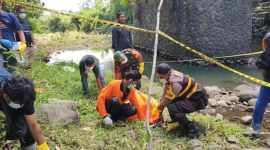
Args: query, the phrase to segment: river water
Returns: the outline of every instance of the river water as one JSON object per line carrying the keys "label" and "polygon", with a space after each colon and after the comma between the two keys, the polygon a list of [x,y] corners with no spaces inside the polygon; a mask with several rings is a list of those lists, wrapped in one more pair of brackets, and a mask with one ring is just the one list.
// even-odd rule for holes
{"label": "river water", "polygon": [[[186,74],[192,77],[201,84],[205,86],[210,86],[217,85],[215,86],[226,88],[224,89],[229,90],[243,83],[252,84],[255,83],[227,70],[220,67],[215,67],[211,66],[205,67],[197,67],[189,66],[178,63],[168,63],[173,69],[177,70]],[[51,55],[51,61],[47,64],[53,64],[62,61],[73,62],[78,64],[81,58],[85,55],[93,55],[97,57],[100,61],[101,67],[105,70],[109,71],[113,71],[113,51],[110,49],[90,49],[86,50],[66,51],[65,50],[56,52]],[[245,66],[236,66],[230,67],[243,73],[259,79],[262,79],[261,73],[255,65],[249,65]],[[252,45],[252,52],[261,51],[261,44],[262,38],[253,38]],[[145,70],[143,74],[150,78],[152,69],[152,63],[145,63]],[[149,54],[144,52],[141,52],[144,62],[151,62],[153,59],[153,54]],[[157,58],[158,65],[162,61],[167,61],[162,58]],[[155,81],[159,81],[158,80],[155,74]]]}

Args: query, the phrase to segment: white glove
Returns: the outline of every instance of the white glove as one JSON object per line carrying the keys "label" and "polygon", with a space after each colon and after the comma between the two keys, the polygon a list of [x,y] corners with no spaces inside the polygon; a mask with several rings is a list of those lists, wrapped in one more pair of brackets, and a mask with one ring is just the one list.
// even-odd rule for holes
{"label": "white glove", "polygon": [[110,125],[114,124],[113,123],[113,122],[109,116],[105,117],[104,120],[105,124]]}

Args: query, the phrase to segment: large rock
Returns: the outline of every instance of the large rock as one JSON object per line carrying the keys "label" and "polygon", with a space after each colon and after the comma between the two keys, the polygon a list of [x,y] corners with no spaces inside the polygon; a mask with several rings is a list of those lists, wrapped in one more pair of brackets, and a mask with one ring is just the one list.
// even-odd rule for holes
{"label": "large rock", "polygon": [[240,99],[240,101],[241,101],[244,102],[242,101],[248,102],[250,99],[257,98],[259,94],[259,91],[253,90],[255,91],[243,91],[238,93],[237,95]]}
{"label": "large rock", "polygon": [[242,117],[240,120],[241,123],[246,124],[250,124],[252,120],[252,116],[244,116],[246,117]]}
{"label": "large rock", "polygon": [[199,110],[199,112],[204,115],[210,114],[208,115],[214,115],[216,111],[215,109],[202,109],[204,110]]}
{"label": "large rock", "polygon": [[222,95],[215,95],[214,98],[216,101],[219,101]]}
{"label": "large rock", "polygon": [[191,145],[192,150],[193,149],[196,148],[204,146],[202,145],[204,144],[200,141],[196,139],[194,139],[190,141]]}
{"label": "large rock", "polygon": [[268,140],[265,140],[265,144],[269,147],[270,147],[270,139],[266,139]]}
{"label": "large rock", "polygon": [[235,92],[248,91],[255,90],[255,87],[253,87],[249,85],[245,84],[242,84],[238,86],[233,89],[234,93]]}
{"label": "large rock", "polygon": [[227,106],[228,105],[232,105],[232,102],[230,101],[226,101]]}
{"label": "large rock", "polygon": [[208,101],[210,106],[212,107],[216,107],[217,105],[217,101],[215,99],[211,98],[209,98]]}
{"label": "large rock", "polygon": [[246,108],[245,111],[249,112],[253,112],[255,108],[255,106],[250,106]]}
{"label": "large rock", "polygon": [[48,100],[52,103],[51,104],[59,105],[64,107],[70,110],[76,111],[77,109],[78,111],[78,106],[79,106],[77,102],[73,101],[65,100],[61,100],[55,98]]}
{"label": "large rock", "polygon": [[251,99],[248,101],[248,105],[251,106],[255,106],[257,101],[257,99]]}
{"label": "large rock", "polygon": [[217,114],[216,116],[217,120],[223,120],[223,116],[221,114]]}
{"label": "large rock", "polygon": [[235,136],[231,136],[226,139],[228,143],[231,143],[236,144],[240,142],[239,138],[236,138]]}
{"label": "large rock", "polygon": [[226,101],[229,97],[229,95],[222,95],[220,99],[221,100],[222,100]]}
{"label": "large rock", "polygon": [[237,104],[235,107],[235,109],[242,110],[240,111],[245,111],[247,108],[248,107],[242,104]]}
{"label": "large rock", "polygon": [[44,104],[37,108],[36,114],[37,112],[37,117],[42,121],[47,124],[51,124],[68,123],[72,123],[76,124],[79,123],[79,119],[77,114],[73,111],[68,109],[65,107],[58,105],[46,104]]}
{"label": "large rock", "polygon": [[204,87],[208,95],[209,94],[213,92],[221,92],[221,89],[219,87],[215,86],[209,87],[211,86],[206,86]]}
{"label": "large rock", "polygon": [[237,102],[241,99],[239,97],[235,96],[231,96],[226,100],[229,101],[233,102]]}
{"label": "large rock", "polygon": [[221,100],[217,102],[217,105],[224,107],[228,107],[228,106],[225,100]]}

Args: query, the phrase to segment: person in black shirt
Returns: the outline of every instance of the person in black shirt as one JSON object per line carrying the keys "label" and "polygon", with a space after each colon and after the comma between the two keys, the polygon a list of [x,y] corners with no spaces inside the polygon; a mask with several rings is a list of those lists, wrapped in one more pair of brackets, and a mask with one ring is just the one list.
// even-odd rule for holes
{"label": "person in black shirt", "polygon": [[[118,27],[114,27],[112,30],[112,48],[116,51],[121,51],[128,48],[133,48],[132,43],[132,39],[131,32],[130,30]],[[126,24],[125,13],[121,12],[120,11],[117,15],[117,17],[118,23],[122,24]]]}
{"label": "person in black shirt", "polygon": [[[112,47],[115,51],[123,51],[125,49],[132,48],[132,39],[131,32],[130,30],[118,27],[114,27],[112,30]],[[125,13],[121,12],[120,11],[117,15],[117,17],[118,23],[122,24],[126,24]],[[120,71],[116,70],[115,71],[115,77],[119,77],[120,75]]]}
{"label": "person in black shirt", "polygon": [[[6,118],[6,135],[5,140],[20,140],[22,150],[33,150],[37,148],[39,150],[49,150],[44,137],[38,124],[35,111],[34,104],[36,97],[34,86],[31,80],[26,77],[22,76],[13,76],[1,67],[0,69],[0,91],[1,89],[0,96],[0,110],[5,114]],[[36,148],[36,141],[38,145]]]}
{"label": "person in black shirt", "polygon": [[[18,6],[17,9],[17,16],[19,21],[21,25],[22,26],[26,41],[27,46],[26,53],[26,59],[30,62],[30,66],[32,66],[32,62],[34,58],[34,53],[37,49],[36,42],[34,36],[33,32],[32,34],[32,29],[33,29],[29,22],[26,19],[25,21],[26,15],[26,11],[24,7],[20,6]],[[16,41],[21,41],[19,40],[19,36],[17,33],[16,35]]]}

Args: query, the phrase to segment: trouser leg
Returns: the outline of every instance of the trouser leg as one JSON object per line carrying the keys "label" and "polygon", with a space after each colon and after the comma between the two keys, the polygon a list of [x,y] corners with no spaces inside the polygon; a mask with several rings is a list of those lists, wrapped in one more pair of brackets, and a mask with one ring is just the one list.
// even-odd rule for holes
{"label": "trouser leg", "polygon": [[137,112],[137,111],[136,107],[133,106],[129,104],[122,104],[124,105],[120,105],[120,116],[126,118],[127,118],[136,114]]}
{"label": "trouser leg", "polygon": [[183,133],[189,138],[195,138],[199,136],[199,134],[196,129],[193,123],[194,122],[189,121],[187,117],[186,118],[186,113],[191,113],[200,109],[199,106],[198,102],[193,100],[176,100],[176,102],[171,103],[168,107],[169,113],[173,122],[174,122],[178,121],[180,125],[182,125],[187,132],[188,133]]}
{"label": "trouser leg", "polygon": [[104,77],[103,72],[100,66],[99,66],[100,80],[102,87],[102,88],[106,88],[104,87],[106,86]]}
{"label": "trouser leg", "polygon": [[116,122],[121,118],[120,113],[120,104],[119,99],[115,97],[116,98],[113,98],[105,102],[106,110],[111,116],[111,119],[115,122]]}
{"label": "trouser leg", "polygon": [[81,75],[81,80],[82,86],[84,93],[87,93],[88,91],[88,80],[87,82],[88,75]]}
{"label": "trouser leg", "polygon": [[[265,110],[270,100],[270,88],[262,85],[261,84],[260,91],[255,107],[253,114],[253,117],[252,121],[251,128],[256,131],[259,131],[261,128],[262,123]],[[269,82],[270,82],[270,79],[264,78],[264,81]]]}
{"label": "trouser leg", "polygon": [[171,118],[173,122],[178,122],[186,128],[188,128],[189,122],[188,118],[186,117],[186,113],[188,113],[192,111],[186,103],[185,100],[180,100],[180,101],[173,103],[168,106],[168,110]]}

